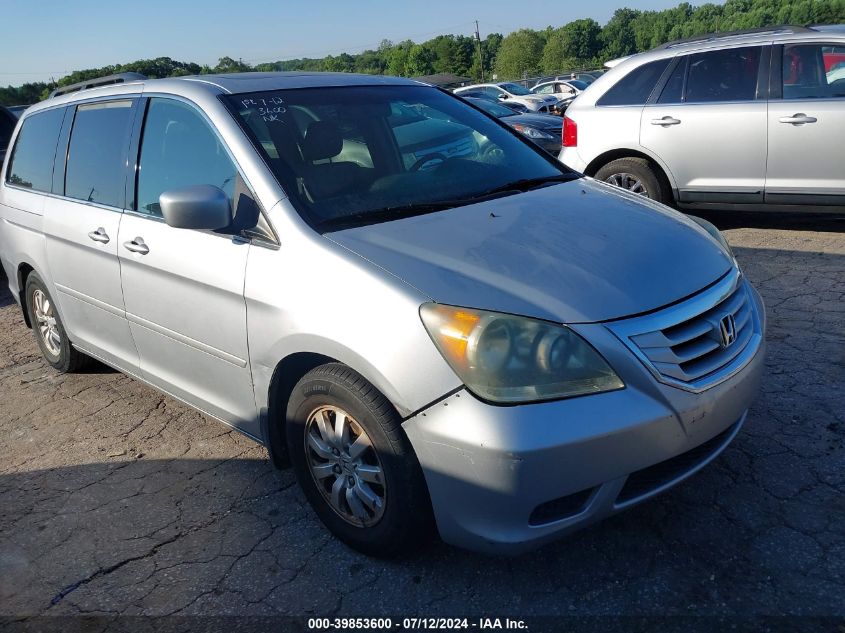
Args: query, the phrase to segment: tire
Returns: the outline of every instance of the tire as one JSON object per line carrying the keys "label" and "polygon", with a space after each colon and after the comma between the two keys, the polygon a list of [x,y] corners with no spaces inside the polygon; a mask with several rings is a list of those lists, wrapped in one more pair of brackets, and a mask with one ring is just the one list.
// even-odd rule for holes
{"label": "tire", "polygon": [[[309,502],[320,519],[333,534],[352,548],[371,556],[386,558],[420,549],[430,538],[434,525],[431,505],[422,471],[415,454],[401,427],[401,420],[390,402],[372,385],[348,366],[332,362],[313,369],[298,382],[288,402],[286,420],[287,445],[295,475]],[[334,435],[338,422],[338,414],[349,438],[346,442]]]}
{"label": "tire", "polygon": [[61,373],[69,373],[77,371],[89,365],[91,361],[89,357],[72,347],[56,307],[43,281],[34,271],[27,278],[25,286],[26,306],[34,335],[37,343],[45,360],[55,369]]}
{"label": "tire", "polygon": [[648,160],[635,157],[628,157],[614,160],[601,167],[595,174],[595,179],[624,188],[634,193],[638,193],[658,202],[666,203],[668,198],[668,191],[661,178]]}

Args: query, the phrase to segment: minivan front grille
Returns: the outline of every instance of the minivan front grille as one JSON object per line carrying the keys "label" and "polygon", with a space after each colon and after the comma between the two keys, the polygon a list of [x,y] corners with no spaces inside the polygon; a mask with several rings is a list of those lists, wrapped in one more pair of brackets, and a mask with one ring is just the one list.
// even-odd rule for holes
{"label": "minivan front grille", "polygon": [[752,357],[761,340],[761,325],[748,286],[738,272],[733,272],[712,287],[688,300],[659,312],[609,325],[610,329],[664,382],[698,391],[714,385],[730,375]]}

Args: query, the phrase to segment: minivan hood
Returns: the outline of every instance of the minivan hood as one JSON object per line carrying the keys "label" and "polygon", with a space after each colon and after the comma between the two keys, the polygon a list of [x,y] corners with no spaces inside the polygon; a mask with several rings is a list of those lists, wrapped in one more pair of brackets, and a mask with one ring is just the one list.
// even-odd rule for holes
{"label": "minivan hood", "polygon": [[629,193],[586,179],[578,180],[440,212],[329,233],[324,236],[394,274],[439,303],[511,313],[568,323],[597,322],[650,311],[690,296],[721,278],[733,265],[732,259],[702,228],[679,213]]}

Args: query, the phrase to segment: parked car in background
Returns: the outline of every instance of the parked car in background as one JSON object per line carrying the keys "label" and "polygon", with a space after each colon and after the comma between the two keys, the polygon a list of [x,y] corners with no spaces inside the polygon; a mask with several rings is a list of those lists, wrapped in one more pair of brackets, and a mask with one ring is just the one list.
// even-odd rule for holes
{"label": "parked car in background", "polygon": [[573,98],[577,96],[587,88],[589,84],[580,80],[574,79],[572,80],[554,80],[537,84],[530,90],[534,93],[544,95],[552,94],[559,98]]}
{"label": "parked car in background", "polygon": [[0,167],[2,164],[17,121],[17,117],[7,108],[0,105]]}
{"label": "parked car in background", "polygon": [[519,132],[551,154],[557,156],[561,148],[562,121],[560,117],[542,114],[518,114],[501,104],[490,100],[467,97],[465,100],[502,121]]}
{"label": "parked car in background", "polygon": [[479,84],[455,89],[454,93],[460,96],[464,96],[471,92],[482,92],[500,101],[505,101],[519,103],[526,106],[530,112],[550,113],[556,108],[558,101],[553,95],[536,95],[529,90],[517,84],[508,82],[488,84]]}
{"label": "parked car in background", "polygon": [[14,106],[10,106],[7,108],[15,117],[19,118],[28,107],[31,107],[28,105],[18,105]]}
{"label": "parked car in background", "polygon": [[565,81],[576,80],[588,85],[592,83],[606,71],[603,70],[599,70],[595,71],[580,71],[564,72],[557,75],[541,77],[541,78],[537,80],[534,87],[544,83],[555,81]]}
{"label": "parked car in background", "polygon": [[[11,154],[0,173],[0,261],[46,363],[61,373],[80,369],[93,357],[152,385],[266,445],[275,464],[290,465],[315,513],[339,539],[369,554],[383,556],[419,548],[436,526],[447,542],[499,554],[529,549],[658,495],[719,456],[741,429],[764,368],[764,307],[716,228],[578,174],[455,95],[406,79],[365,75],[296,72],[216,75],[84,85],[30,107],[15,130]],[[410,162],[408,153],[454,143],[456,130],[487,142],[431,166],[427,154]]]}
{"label": "parked car in background", "polygon": [[826,74],[829,58],[845,54],[845,27],[783,27],[737,34],[712,35],[666,45],[621,61],[578,98],[566,112],[561,161],[576,170],[650,198],[689,209],[702,208],[837,210],[845,208],[845,143],[841,142],[845,123],[845,80],[832,71]]}
{"label": "parked car in background", "polygon": [[513,101],[501,101],[497,98],[486,92],[481,90],[468,90],[458,95],[464,98],[473,98],[482,99],[496,103],[498,103],[508,108],[517,113],[526,113],[530,111],[524,104]]}

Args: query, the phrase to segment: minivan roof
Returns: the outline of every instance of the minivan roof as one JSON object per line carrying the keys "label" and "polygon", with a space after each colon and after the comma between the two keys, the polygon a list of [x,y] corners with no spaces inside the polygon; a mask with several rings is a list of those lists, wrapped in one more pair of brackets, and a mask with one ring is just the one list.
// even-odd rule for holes
{"label": "minivan roof", "polygon": [[66,96],[77,96],[87,98],[108,87],[127,88],[127,92],[143,92],[179,82],[188,82],[217,87],[220,91],[232,94],[290,88],[330,87],[368,85],[421,85],[418,81],[395,77],[375,75],[343,73],[287,71],[289,72],[258,72],[211,74],[186,76],[157,79],[149,79],[136,73],[126,73],[93,80],[88,85],[84,82],[56,90],[51,95],[51,99]]}
{"label": "minivan roof", "polygon": [[388,86],[392,85],[421,86],[428,85],[415,80],[388,76],[346,73],[308,72],[258,72],[198,75],[155,79],[122,77],[124,81],[88,87],[53,96],[30,107],[26,115],[54,107],[102,97],[139,96],[145,93],[158,92],[176,95],[198,97],[203,93],[208,95],[233,94],[297,88],[322,88],[352,86]]}

